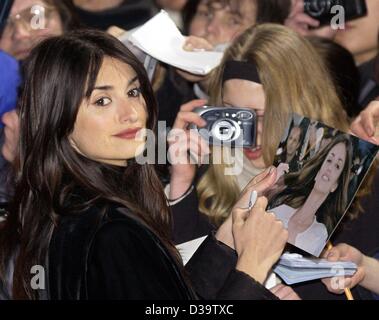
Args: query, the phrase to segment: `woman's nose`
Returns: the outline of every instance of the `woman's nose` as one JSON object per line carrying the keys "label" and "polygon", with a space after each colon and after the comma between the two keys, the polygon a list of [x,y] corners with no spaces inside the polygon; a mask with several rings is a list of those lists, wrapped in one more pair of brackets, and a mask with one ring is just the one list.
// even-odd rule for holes
{"label": "woman's nose", "polygon": [[31,32],[30,27],[27,26],[23,24],[19,23],[15,28],[14,35],[15,40],[20,40],[27,39],[31,37]]}
{"label": "woman's nose", "polygon": [[210,19],[209,20],[207,26],[207,33],[211,35],[213,38],[217,38],[220,32],[220,24],[219,19],[215,16],[214,16]]}
{"label": "woman's nose", "polygon": [[118,113],[120,122],[124,123],[127,122],[136,122],[138,119],[137,105],[133,103],[127,103],[129,104],[123,103],[125,104],[120,105],[118,109]]}

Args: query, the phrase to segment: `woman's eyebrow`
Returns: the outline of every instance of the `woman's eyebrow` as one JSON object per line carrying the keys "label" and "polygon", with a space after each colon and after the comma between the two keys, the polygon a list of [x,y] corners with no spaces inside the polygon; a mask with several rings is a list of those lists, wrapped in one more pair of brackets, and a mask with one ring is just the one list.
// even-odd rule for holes
{"label": "woman's eyebrow", "polygon": [[[341,158],[338,158],[337,161],[341,162],[345,161]],[[331,156],[335,157],[336,156],[335,153],[331,153]]]}
{"label": "woman's eyebrow", "polygon": [[127,86],[128,87],[138,80],[138,76],[135,76],[135,77],[129,80]]}
{"label": "woman's eyebrow", "polygon": [[103,90],[107,91],[108,90],[112,90],[114,87],[110,85],[104,85],[102,86],[98,86],[94,87],[93,91],[94,90]]}
{"label": "woman's eyebrow", "polygon": [[[104,90],[102,91],[113,90],[114,88],[114,86],[110,85],[99,85],[101,86],[97,86],[92,90]],[[127,84],[128,87],[139,79],[138,78],[136,75],[135,77],[129,80]]]}

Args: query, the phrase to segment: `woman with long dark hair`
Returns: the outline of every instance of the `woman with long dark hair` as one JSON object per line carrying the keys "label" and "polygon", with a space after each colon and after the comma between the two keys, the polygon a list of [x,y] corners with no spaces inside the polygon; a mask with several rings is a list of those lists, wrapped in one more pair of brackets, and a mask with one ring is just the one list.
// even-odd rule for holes
{"label": "woman with long dark hair", "polygon": [[[33,50],[25,65],[25,82],[19,104],[21,124],[19,153],[16,159],[17,178],[15,196],[8,218],[0,233],[0,285],[7,282],[7,276],[13,278],[10,284],[13,298],[45,299],[90,299],[103,298],[126,299],[194,299],[196,295],[187,282],[179,256],[171,242],[170,215],[162,187],[152,165],[138,163],[136,158],[145,149],[144,129],[155,130],[157,109],[153,93],[143,66],[117,39],[98,31],[81,31],[45,40]],[[260,246],[270,246],[258,251],[252,233],[259,237],[259,232],[243,228],[246,210],[233,213],[238,226],[233,226],[233,235],[239,257],[234,263],[235,270],[217,284],[219,289],[226,286],[224,282],[234,283],[239,280],[239,287],[246,297],[269,298],[274,297],[252,278],[262,283],[268,271],[279,257],[286,241],[286,233],[280,222],[265,214],[265,204],[262,198],[251,218],[266,221],[265,236]],[[48,274],[46,291],[32,285],[32,271],[34,266],[43,266]],[[256,252],[264,252],[264,263],[262,267],[260,258],[252,257]],[[242,282],[250,289],[241,289]],[[14,269],[8,266],[14,262]]]}

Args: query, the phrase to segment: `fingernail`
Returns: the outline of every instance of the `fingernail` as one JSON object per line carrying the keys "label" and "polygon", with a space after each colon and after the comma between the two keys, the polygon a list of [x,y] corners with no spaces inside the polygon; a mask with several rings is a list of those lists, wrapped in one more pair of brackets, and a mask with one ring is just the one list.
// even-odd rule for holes
{"label": "fingernail", "polygon": [[271,175],[274,173],[275,169],[274,165],[273,167],[272,165],[269,169],[269,170],[268,174]]}

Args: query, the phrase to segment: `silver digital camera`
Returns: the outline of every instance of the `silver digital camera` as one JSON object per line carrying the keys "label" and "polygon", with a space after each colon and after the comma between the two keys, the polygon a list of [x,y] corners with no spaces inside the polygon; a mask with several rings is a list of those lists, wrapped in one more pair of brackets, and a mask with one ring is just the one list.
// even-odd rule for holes
{"label": "silver digital camera", "polygon": [[203,106],[203,107],[194,109],[194,112],[200,115],[207,123],[206,127],[200,128],[193,124],[189,127],[192,129],[196,129],[199,133],[210,145],[223,146],[228,146],[236,148],[240,147],[245,148],[256,147],[257,115],[252,109],[244,108],[236,108]]}

